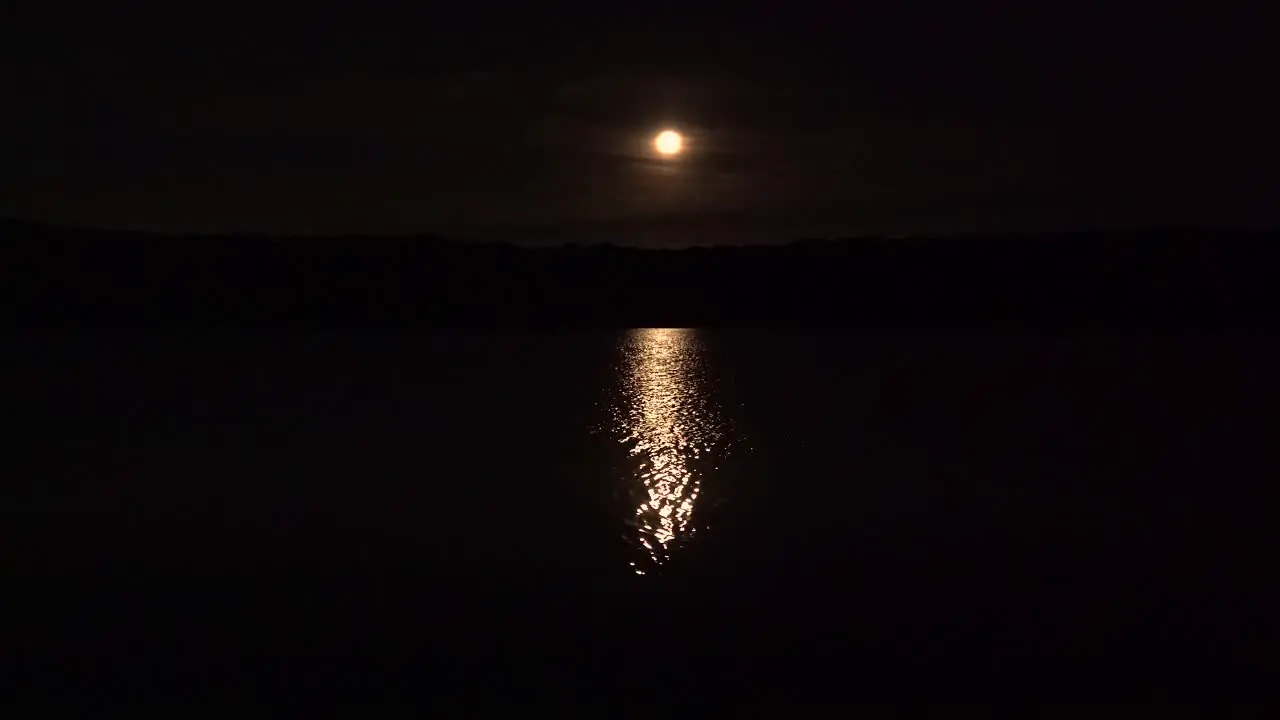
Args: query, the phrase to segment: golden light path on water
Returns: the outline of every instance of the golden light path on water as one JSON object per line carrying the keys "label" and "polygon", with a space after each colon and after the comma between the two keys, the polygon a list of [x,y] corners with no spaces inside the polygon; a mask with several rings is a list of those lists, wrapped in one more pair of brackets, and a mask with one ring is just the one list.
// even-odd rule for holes
{"label": "golden light path on water", "polygon": [[[693,329],[644,329],[630,332],[624,343],[625,368],[624,387],[625,403],[618,418],[623,442],[629,445],[630,455],[637,459],[632,496],[636,499],[634,524],[641,544],[654,564],[664,564],[674,546],[691,536],[695,529],[691,521],[702,490],[700,463],[720,445],[724,440],[723,422],[708,397],[701,346]],[[646,571],[636,565],[638,575]]]}

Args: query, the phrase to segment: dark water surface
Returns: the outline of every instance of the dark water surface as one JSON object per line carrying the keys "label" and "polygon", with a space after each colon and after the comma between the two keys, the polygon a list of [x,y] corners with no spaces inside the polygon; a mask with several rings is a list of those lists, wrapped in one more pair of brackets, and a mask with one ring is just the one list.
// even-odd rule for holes
{"label": "dark water surface", "polygon": [[14,338],[2,377],[8,428],[3,499],[3,565],[20,651],[10,676],[32,685],[97,683],[116,688],[257,683],[267,687],[574,688],[609,697],[643,690],[714,696],[770,687],[874,687],[882,677],[968,678],[966,688],[998,687],[1010,677],[1168,683],[1217,671],[1242,680],[1274,662],[1277,534],[1277,343],[1253,338],[862,337],[851,334],[650,329],[621,332],[492,332],[414,337]]}

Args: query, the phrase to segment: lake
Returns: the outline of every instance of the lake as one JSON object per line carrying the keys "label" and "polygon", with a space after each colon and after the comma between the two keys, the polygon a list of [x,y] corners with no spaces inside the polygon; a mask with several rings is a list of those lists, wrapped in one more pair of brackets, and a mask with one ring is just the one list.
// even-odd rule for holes
{"label": "lake", "polygon": [[[930,670],[996,682],[1032,668],[1067,669],[1124,683],[1225,669],[1239,679],[1265,666],[1275,639],[1276,381],[1280,346],[1265,337],[1147,337],[864,336],[832,332],[640,329],[611,332],[498,331],[409,336],[24,337],[13,340],[3,386],[9,423],[4,504],[4,567],[32,658],[69,646],[80,659],[55,680],[133,687],[160,680],[251,677],[274,687],[332,685],[344,666],[382,668],[341,680],[363,688],[423,674],[434,685],[589,686],[622,695],[656,682],[668,693],[784,686],[790,668],[816,683],[839,667],[865,682]],[[34,670],[26,681],[55,683]]]}

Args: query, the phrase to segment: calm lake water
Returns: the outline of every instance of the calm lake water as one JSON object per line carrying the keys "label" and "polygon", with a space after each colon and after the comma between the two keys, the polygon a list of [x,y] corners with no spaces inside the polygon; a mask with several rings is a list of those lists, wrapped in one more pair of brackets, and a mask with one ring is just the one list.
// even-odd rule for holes
{"label": "calm lake water", "polygon": [[369,614],[349,614],[351,637],[366,637],[375,623],[432,622],[422,608],[453,601],[447,625],[494,637],[544,633],[536,648],[585,648],[607,636],[623,647],[650,637],[754,663],[805,637],[806,647],[914,659],[947,649],[982,647],[1014,664],[1045,649],[1071,647],[1114,658],[1156,641],[1184,656],[1236,658],[1242,647],[1270,647],[1273,631],[1277,442],[1277,343],[1252,338],[1160,338],[866,337],[853,334],[640,328],[616,332],[488,332],[415,337],[25,338],[12,344],[3,390],[9,418],[2,546],[6,577],[205,583],[205,595],[226,583],[335,581],[348,593],[402,580],[410,588]]}
{"label": "calm lake water", "polygon": [[721,381],[705,333],[679,329],[646,329],[609,334],[465,334],[423,339],[392,338],[163,340],[34,339],[22,349],[8,389],[24,431],[21,452],[32,462],[11,489],[7,510],[48,534],[45,554],[17,554],[11,561],[100,569],[125,564],[171,570],[252,570],[260,565],[323,572],[362,562],[402,570],[443,564],[451,573],[536,568],[598,572],[611,562],[635,575],[658,571],[705,526],[705,511],[734,496],[722,463],[742,440],[718,388]]}

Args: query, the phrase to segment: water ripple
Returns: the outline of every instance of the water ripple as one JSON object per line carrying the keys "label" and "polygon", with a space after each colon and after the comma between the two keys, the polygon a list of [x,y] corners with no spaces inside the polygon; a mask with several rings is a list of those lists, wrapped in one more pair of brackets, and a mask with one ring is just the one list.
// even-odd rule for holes
{"label": "water ripple", "polygon": [[627,483],[634,505],[634,517],[629,524],[635,529],[635,540],[643,549],[647,562],[632,563],[639,575],[666,563],[675,548],[695,535],[694,512],[702,495],[703,481],[728,444],[725,424],[711,397],[703,349],[693,329],[644,329],[629,332],[622,342],[621,399],[613,411],[618,436],[634,460]]}

